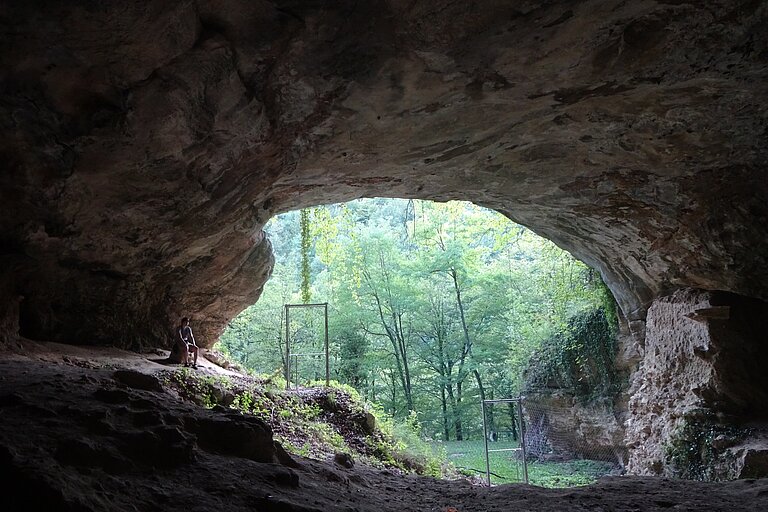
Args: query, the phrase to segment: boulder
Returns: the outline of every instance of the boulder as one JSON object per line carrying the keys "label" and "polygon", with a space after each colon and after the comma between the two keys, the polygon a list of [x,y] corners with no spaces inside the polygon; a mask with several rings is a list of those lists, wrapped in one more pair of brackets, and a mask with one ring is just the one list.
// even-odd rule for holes
{"label": "boulder", "polygon": [[159,392],[163,391],[163,387],[159,379],[154,375],[148,374],[135,370],[117,370],[112,374],[113,379],[119,383],[130,388],[142,390]]}

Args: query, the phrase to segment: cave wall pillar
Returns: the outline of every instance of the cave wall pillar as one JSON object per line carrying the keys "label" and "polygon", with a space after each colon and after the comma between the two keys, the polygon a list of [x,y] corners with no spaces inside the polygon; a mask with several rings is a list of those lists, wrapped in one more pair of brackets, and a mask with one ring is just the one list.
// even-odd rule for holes
{"label": "cave wall pillar", "polygon": [[680,474],[680,458],[675,462],[676,448],[694,446],[692,463],[705,478],[718,478],[754,476],[768,469],[768,445],[760,441],[765,436],[762,422],[768,417],[768,303],[723,292],[682,289],[668,296],[657,299],[648,310],[645,339],[639,348],[641,359],[631,378],[625,440],[629,450],[628,472],[641,475],[693,476]]}

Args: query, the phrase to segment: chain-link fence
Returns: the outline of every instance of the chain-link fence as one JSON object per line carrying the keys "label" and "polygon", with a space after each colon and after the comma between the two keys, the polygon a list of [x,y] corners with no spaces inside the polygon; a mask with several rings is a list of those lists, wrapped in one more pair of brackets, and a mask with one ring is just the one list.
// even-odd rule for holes
{"label": "chain-link fence", "polygon": [[[546,487],[568,487],[588,484],[603,476],[621,473],[620,458],[614,447],[614,442],[604,425],[599,424],[604,410],[601,406],[588,407],[558,406],[553,404],[516,399],[483,401],[483,412],[485,439],[485,466],[482,470],[488,484],[523,482]],[[477,467],[468,469],[480,473]]]}
{"label": "chain-link fence", "polygon": [[522,414],[521,399],[482,400],[483,428],[485,440],[485,469],[486,483],[490,486],[492,473],[497,479],[508,479],[512,478],[516,481],[528,482],[526,448],[524,432],[521,426],[524,422]]}
{"label": "chain-link fence", "polygon": [[568,487],[588,484],[603,476],[621,473],[621,457],[618,446],[622,442],[613,438],[613,423],[607,419],[613,419],[612,412],[599,404],[589,406],[566,402],[562,406],[548,401],[523,400],[522,405],[525,432],[527,463],[531,484],[552,487]]}

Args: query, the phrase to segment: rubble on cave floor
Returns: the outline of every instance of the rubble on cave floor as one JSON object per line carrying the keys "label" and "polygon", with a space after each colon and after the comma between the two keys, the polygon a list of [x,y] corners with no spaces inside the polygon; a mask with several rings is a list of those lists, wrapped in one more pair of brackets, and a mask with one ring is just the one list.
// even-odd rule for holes
{"label": "rubble on cave floor", "polygon": [[340,462],[322,462],[288,455],[273,443],[271,430],[261,421],[222,407],[207,409],[183,400],[154,374],[164,368],[141,355],[107,349],[70,348],[70,354],[40,348],[25,355],[0,354],[0,482],[3,510],[169,510],[350,511],[477,511],[532,510],[541,511],[582,510],[643,511],[649,510],[768,511],[768,480],[745,480],[718,484],[635,477],[613,477],[584,488],[554,490],[522,485],[506,485],[489,489],[464,480],[439,480],[356,464],[351,467]]}

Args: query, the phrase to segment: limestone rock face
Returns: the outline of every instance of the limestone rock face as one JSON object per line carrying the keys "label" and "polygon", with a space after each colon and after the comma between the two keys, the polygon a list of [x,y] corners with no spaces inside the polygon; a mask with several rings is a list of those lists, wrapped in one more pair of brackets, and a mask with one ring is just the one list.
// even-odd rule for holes
{"label": "limestone rock face", "polygon": [[559,391],[528,394],[525,401],[526,420],[530,437],[536,442],[537,429],[543,429],[547,447],[552,449],[555,456],[562,455],[570,457],[575,456],[593,460],[604,460],[619,465],[625,465],[627,456],[624,440],[623,418],[616,411],[612,400],[607,399],[588,403],[582,403],[570,393]]}
{"label": "limestone rock face", "polygon": [[134,1],[99,4],[82,0],[5,3],[0,8],[0,154],[6,170],[0,174],[0,323],[4,338],[20,333],[30,338],[127,346],[164,343],[180,315],[191,315],[200,343],[210,347],[229,318],[256,300],[272,266],[270,246],[260,228],[273,214],[303,206],[375,195],[468,200],[497,209],[557,243],[600,270],[638,331],[646,308],[655,297],[685,285],[768,299],[768,180],[766,176],[768,113],[768,10],[765,2],[721,0],[704,2],[606,1],[302,1],[200,0],[188,2]]}
{"label": "limestone rock face", "polygon": [[723,469],[725,476],[765,476],[765,456],[768,446],[761,432],[764,428],[754,422],[768,417],[768,348],[764,341],[768,330],[768,303],[723,293],[686,289],[657,300],[648,311],[647,328],[642,360],[632,379],[629,418],[626,423],[626,439],[630,454],[628,469],[633,474],[673,474],[668,462],[668,451],[670,444],[687,424],[721,424],[749,428],[743,435],[754,437],[752,441],[741,439],[740,446],[732,447],[724,440],[713,440],[714,460],[730,467]]}

